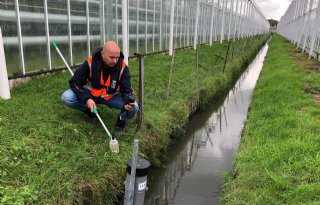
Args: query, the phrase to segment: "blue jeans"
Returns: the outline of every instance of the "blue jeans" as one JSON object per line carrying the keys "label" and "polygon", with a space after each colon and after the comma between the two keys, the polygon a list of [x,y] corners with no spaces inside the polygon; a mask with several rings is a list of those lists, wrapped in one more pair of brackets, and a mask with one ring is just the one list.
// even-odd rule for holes
{"label": "blue jeans", "polygon": [[[77,97],[75,93],[70,89],[67,89],[61,96],[61,101],[66,105],[77,110],[84,111],[88,109],[85,103],[81,102]],[[91,100],[94,100],[96,104],[103,104],[111,108],[113,108],[121,110],[124,104],[120,93],[114,96],[109,100],[108,101],[102,98],[92,96]],[[139,109],[137,102],[135,100],[134,105],[134,109],[130,110],[131,111],[125,110],[127,111],[120,112],[120,117],[122,121],[132,118]]]}

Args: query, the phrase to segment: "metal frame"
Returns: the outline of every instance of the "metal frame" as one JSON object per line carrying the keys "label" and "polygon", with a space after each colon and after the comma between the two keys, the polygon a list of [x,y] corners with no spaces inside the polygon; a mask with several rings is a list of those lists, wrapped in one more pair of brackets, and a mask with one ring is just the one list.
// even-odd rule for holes
{"label": "metal frame", "polygon": [[124,59],[128,66],[129,47],[128,44],[128,25],[128,4],[127,0],[122,0],[122,44],[123,48],[122,51],[124,55]]}
{"label": "metal frame", "polygon": [[197,48],[198,32],[198,23],[199,19],[200,5],[200,0],[197,0],[196,15],[195,25],[194,32],[194,38],[193,49],[196,49]]}
{"label": "metal frame", "polygon": [[222,6],[222,20],[221,24],[220,37],[220,43],[222,43],[224,39],[224,33],[225,27],[224,29],[225,23],[224,24],[225,20],[225,12],[227,4],[227,0],[221,0],[223,1]]}
{"label": "metal frame", "polygon": [[73,65],[73,58],[72,43],[72,37],[71,22],[71,13],[70,0],[67,0],[67,8],[68,12],[67,10],[68,14],[67,12],[68,18],[67,17],[68,25],[68,33],[69,47],[70,59],[70,63],[69,63],[72,67]]}
{"label": "metal frame", "polygon": [[[153,0],[153,27],[152,31],[153,29],[152,42],[153,42],[152,45],[152,52],[155,52],[155,24],[157,23],[155,23],[156,5],[155,0]],[[145,51],[147,54],[147,43],[146,44],[146,51]],[[147,19],[146,17],[146,21],[147,23]],[[146,32],[147,34],[147,29]],[[147,39],[146,41],[147,42]]]}
{"label": "metal frame", "polygon": [[45,24],[46,38],[47,52],[48,62],[49,70],[52,70],[51,55],[50,36],[49,38],[49,28],[48,15],[47,0],[44,0],[44,4],[45,20]]}
{"label": "metal frame", "polygon": [[102,40],[101,44],[104,44],[105,40],[106,42],[105,31],[105,5],[104,0],[100,0],[101,4],[101,8],[100,8],[101,10],[100,19],[101,23],[102,21],[101,26],[102,39],[101,42]]}
{"label": "metal frame", "polygon": [[140,11],[139,2],[141,0],[136,0],[137,4],[136,9],[137,14],[136,17],[136,52],[139,52],[139,9]]}
{"label": "metal frame", "polygon": [[91,55],[90,44],[90,21],[89,6],[89,0],[86,0],[86,20],[87,36],[87,51],[89,57]]}
{"label": "metal frame", "polygon": [[171,2],[171,6],[170,21],[170,33],[169,48],[169,55],[171,56],[173,53],[173,36],[174,22],[175,4],[175,0],[172,0]]}
{"label": "metal frame", "polygon": [[148,47],[147,49],[148,44],[148,40],[147,36],[148,32],[148,0],[145,0],[145,53],[149,52],[148,51]]}
{"label": "metal frame", "polygon": [[[20,15],[19,4],[18,0],[15,0],[15,7],[16,15],[17,25],[18,37],[19,51],[20,57],[20,61],[22,68],[22,73],[23,75],[26,74],[25,67],[24,55],[23,46],[22,36],[21,27]],[[5,40],[4,41],[5,43]]]}

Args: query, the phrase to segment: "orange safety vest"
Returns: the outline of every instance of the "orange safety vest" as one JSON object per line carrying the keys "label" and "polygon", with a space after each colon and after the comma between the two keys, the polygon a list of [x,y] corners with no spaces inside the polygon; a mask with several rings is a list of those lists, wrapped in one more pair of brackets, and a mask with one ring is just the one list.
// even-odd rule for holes
{"label": "orange safety vest", "polygon": [[[110,94],[107,93],[107,88],[109,88],[111,79],[109,74],[107,81],[105,83],[104,81],[102,73],[102,71],[101,70],[100,79],[100,85],[103,87],[99,89],[96,89],[92,87],[90,82],[88,81],[87,85],[89,86],[91,94],[96,97],[100,97],[106,99],[104,100],[109,100],[115,95],[119,93],[120,89],[120,85],[117,86],[117,92]],[[92,56],[89,56],[87,60],[88,64],[89,64],[90,74],[90,80],[92,76]],[[123,60],[122,63],[121,68],[119,76],[119,82],[121,78],[124,69],[126,65],[126,64]]]}

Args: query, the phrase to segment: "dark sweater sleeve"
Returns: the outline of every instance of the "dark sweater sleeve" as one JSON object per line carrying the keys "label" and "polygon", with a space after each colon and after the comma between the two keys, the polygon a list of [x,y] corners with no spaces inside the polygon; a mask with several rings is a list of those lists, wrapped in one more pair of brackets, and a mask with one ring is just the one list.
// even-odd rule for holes
{"label": "dark sweater sleeve", "polygon": [[126,66],[123,71],[123,73],[120,80],[120,91],[122,95],[123,100],[126,101],[126,98],[130,95],[132,95],[131,80],[131,78],[128,67]]}
{"label": "dark sweater sleeve", "polygon": [[79,100],[85,103],[87,99],[91,98],[91,94],[89,90],[83,87],[87,84],[88,79],[90,75],[89,65],[88,64],[86,60],[75,72],[73,77],[69,80],[69,84],[71,89],[76,95]]}

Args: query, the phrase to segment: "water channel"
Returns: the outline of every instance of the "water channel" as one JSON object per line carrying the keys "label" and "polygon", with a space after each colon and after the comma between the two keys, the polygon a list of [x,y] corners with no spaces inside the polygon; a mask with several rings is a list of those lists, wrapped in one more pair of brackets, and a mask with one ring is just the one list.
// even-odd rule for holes
{"label": "water channel", "polygon": [[267,43],[259,52],[247,69],[238,80],[235,86],[221,102],[214,103],[211,107],[193,117],[187,130],[187,134],[176,141],[170,149],[161,167],[153,168],[148,177],[148,191],[146,192],[145,203],[147,205],[161,204],[190,205],[213,205],[220,204],[221,188],[224,182],[224,175],[232,169],[233,160],[239,146],[242,129],[246,120],[252,94],[262,68],[264,59],[268,49]]}

